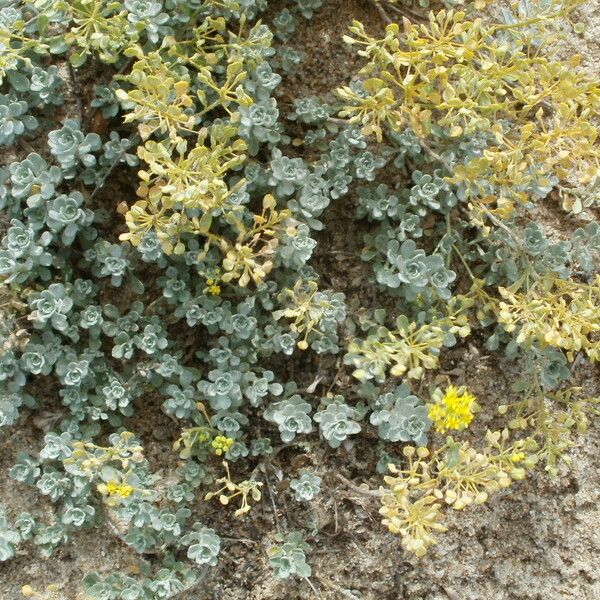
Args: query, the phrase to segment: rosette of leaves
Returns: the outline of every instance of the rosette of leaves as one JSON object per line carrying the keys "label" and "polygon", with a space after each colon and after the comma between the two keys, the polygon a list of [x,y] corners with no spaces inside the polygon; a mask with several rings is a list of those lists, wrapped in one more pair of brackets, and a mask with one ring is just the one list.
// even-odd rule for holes
{"label": "rosette of leaves", "polygon": [[281,46],[277,48],[277,54],[275,59],[276,63],[281,69],[285,73],[288,75],[292,75],[296,73],[301,62],[305,55],[304,53],[289,46]]}
{"label": "rosette of leaves", "polygon": [[393,193],[386,184],[379,184],[376,188],[358,187],[359,205],[357,209],[357,216],[360,218],[367,217],[369,221],[381,221],[387,218],[394,219],[404,216],[404,210],[397,195]]}
{"label": "rosette of leaves", "polygon": [[151,316],[150,320],[138,334],[134,336],[133,340],[134,344],[144,352],[151,356],[160,354],[168,347],[169,343],[167,337],[167,333],[160,323],[160,319]]}
{"label": "rosette of leaves", "polygon": [[288,9],[284,7],[273,19],[273,27],[275,35],[279,40],[286,41],[292,36],[296,29],[296,19],[292,12]]}
{"label": "rosette of leaves", "polygon": [[143,32],[150,41],[155,43],[158,42],[160,34],[165,35],[169,30],[165,27],[169,20],[169,15],[163,11],[163,5],[162,1],[154,0],[125,0],[123,5],[127,12],[127,19],[132,25],[133,32],[138,35]]}
{"label": "rosette of leaves", "polygon": [[325,407],[314,414],[313,419],[318,423],[321,434],[332,448],[337,448],[347,439],[352,435],[356,434],[361,431],[361,426],[356,420],[360,416],[358,411],[346,404],[343,396],[338,395],[331,398],[325,398],[321,400],[327,403]]}
{"label": "rosette of leaves", "polygon": [[301,158],[292,158],[283,155],[280,149],[276,148],[272,152],[272,158],[270,162],[271,175],[269,180],[269,184],[274,187],[276,196],[284,198],[292,195],[296,189],[300,188],[308,174],[307,168],[304,162]]}
{"label": "rosette of leaves", "polygon": [[317,496],[320,491],[321,477],[307,470],[301,470],[299,473],[299,477],[290,481],[290,487],[294,492],[295,499],[300,502],[307,502],[312,500]]}
{"label": "rosette of leaves", "polygon": [[55,370],[60,382],[66,386],[74,386],[78,387],[82,385],[90,374],[90,360],[83,358],[80,361],[77,355],[69,353],[60,358],[57,362]]}
{"label": "rosette of leaves", "polygon": [[375,178],[378,170],[382,168],[387,162],[385,158],[380,156],[376,156],[372,151],[365,151],[358,154],[358,156],[354,159],[353,163],[355,175],[359,179],[363,179],[367,181],[373,181]]}
{"label": "rosette of leaves", "polygon": [[226,369],[213,369],[208,374],[208,380],[203,380],[198,383],[198,389],[209,401],[210,405],[213,410],[224,410],[241,406],[243,399],[242,391],[240,386],[241,374],[239,371]]}
{"label": "rosette of leaves", "polygon": [[81,131],[79,122],[74,119],[67,119],[61,129],[51,131],[48,136],[48,145],[51,153],[60,164],[64,177],[68,179],[75,176],[77,166],[91,167],[96,164],[96,158],[92,153],[101,149],[102,144],[99,135],[95,133],[91,133],[85,134]]}
{"label": "rosette of leaves", "polygon": [[278,427],[283,443],[291,442],[298,434],[308,433],[312,431],[312,422],[309,415],[312,409],[311,405],[307,402],[303,400],[299,394],[294,394],[287,398],[269,405],[264,412],[264,418],[273,423]]}
{"label": "rosette of leaves", "polygon": [[450,285],[456,278],[456,274],[445,266],[443,257],[435,254],[427,256],[424,250],[417,248],[415,242],[411,238],[401,243],[393,238],[387,245],[386,257],[387,262],[380,265],[375,264],[376,281],[393,289],[402,287],[402,291],[407,300],[413,300],[428,289],[443,299],[449,299],[451,295]]}
{"label": "rosette of leaves", "polygon": [[4,8],[0,22],[2,28],[9,30],[9,28],[15,24],[18,20],[22,19],[22,11],[17,7],[10,4]]}
{"label": "rosette of leaves", "polygon": [[30,82],[28,86],[28,90],[30,94],[29,104],[34,106],[51,104],[57,106],[64,104],[63,94],[61,93],[64,83],[59,74],[57,65],[51,65],[46,68],[35,66],[32,67],[29,77]]}
{"label": "rosette of leaves", "polygon": [[260,145],[264,143],[272,145],[277,144],[281,138],[281,128],[278,122],[279,116],[279,111],[277,107],[277,101],[273,98],[269,98],[255,103],[247,107],[240,107],[240,126],[238,132],[241,138],[245,140],[248,144],[249,153],[253,156],[258,153]]}
{"label": "rosette of leaves", "polygon": [[301,15],[306,19],[311,19],[314,15],[315,11],[322,6],[322,0],[295,0],[296,3]]}
{"label": "rosette of leaves", "polygon": [[115,93],[115,86],[111,85],[99,84],[94,87],[94,97],[90,104],[92,108],[100,109],[103,117],[107,119],[114,117],[119,113],[120,108],[119,101]]}
{"label": "rosette of leaves", "polygon": [[21,536],[18,530],[14,529],[9,523],[4,510],[0,507],[0,562],[6,561],[15,556],[17,546],[21,540]]}
{"label": "rosette of leaves", "polygon": [[282,544],[274,546],[268,549],[269,560],[269,564],[274,570],[276,577],[282,579],[286,579],[292,576],[303,578],[311,577],[311,569],[306,560],[306,552],[310,549],[309,545],[305,542],[299,532],[293,532],[281,539]]}
{"label": "rosette of leaves", "polygon": [[24,370],[34,375],[42,375],[46,376],[51,373],[54,365],[62,353],[60,346],[57,348],[53,347],[53,341],[51,332],[45,331],[41,337],[33,336],[23,349],[21,357],[21,365]]}
{"label": "rosette of leaves", "polygon": [[317,244],[316,240],[310,237],[310,229],[306,224],[300,223],[289,231],[286,231],[286,235],[283,240],[283,243],[279,252],[282,260],[285,264],[295,269],[299,269],[305,265],[312,255],[313,251]]}
{"label": "rosette of leaves", "polygon": [[410,393],[410,389],[406,384],[402,384],[393,391],[377,396],[372,404],[373,410],[370,416],[371,424],[377,426],[379,437],[384,440],[394,442],[412,442],[417,446],[425,446],[427,442],[427,432],[431,425],[426,406],[421,403],[418,397]]}
{"label": "rosette of leaves", "polygon": [[412,179],[415,184],[410,190],[408,197],[409,203],[415,207],[418,215],[425,216],[429,210],[433,210],[446,212],[451,208],[457,204],[457,198],[450,186],[442,177],[440,170],[436,170],[433,175],[416,170],[411,175]]}
{"label": "rosette of leaves", "polygon": [[294,100],[294,110],[288,115],[288,119],[301,123],[311,125],[322,123],[328,119],[331,113],[331,109],[329,105],[321,102],[318,98],[312,97],[307,97]]}
{"label": "rosette of leaves", "polygon": [[274,380],[276,376],[271,370],[264,370],[260,376],[253,372],[251,372],[244,377],[244,394],[252,406],[260,406],[264,400],[268,395],[277,396],[281,395],[283,391],[282,385]]}
{"label": "rosette of leaves", "polygon": [[187,546],[187,557],[199,565],[204,565],[213,566],[217,564],[218,557],[220,550],[220,539],[216,534],[214,530],[206,527],[197,521],[192,527],[192,531],[188,532],[179,539],[179,544],[183,546]]}
{"label": "rosette of leaves", "polygon": [[112,244],[106,240],[100,240],[94,244],[93,248],[86,252],[85,257],[89,262],[92,262],[92,271],[98,277],[110,277],[110,284],[115,287],[120,287],[126,281],[135,293],[142,293],[144,289],[142,282],[134,275],[132,263],[129,250],[126,246],[118,244]]}
{"label": "rosette of leaves", "polygon": [[323,223],[317,219],[331,203],[330,188],[331,183],[324,177],[324,173],[321,166],[317,166],[314,171],[307,176],[303,185],[297,196],[288,202],[288,206],[297,217],[312,229],[317,230],[323,229]]}
{"label": "rosette of leaves", "polygon": [[281,76],[274,72],[269,62],[264,61],[251,71],[248,78],[244,82],[244,86],[247,92],[253,97],[260,101],[269,98],[275,89],[281,82]]}
{"label": "rosette of leaves", "polygon": [[534,346],[532,349],[534,356],[534,361],[535,365],[540,372],[540,383],[547,389],[551,390],[555,389],[563,382],[569,379],[571,375],[571,371],[566,357],[563,352],[549,348],[543,350],[539,350]]}
{"label": "rosette of leaves", "polygon": [[12,219],[11,224],[2,240],[2,248],[0,252],[0,275],[6,283],[23,283],[28,279],[36,276],[45,282],[51,277],[48,269],[52,264],[54,259],[48,251],[48,247],[52,240],[52,235],[47,231],[38,235],[34,230],[17,219]]}
{"label": "rosette of leaves", "polygon": [[11,146],[17,138],[27,133],[35,130],[38,126],[38,120],[33,116],[29,114],[29,107],[27,102],[16,99],[9,95],[0,95],[0,146]]}
{"label": "rosette of leaves", "polygon": [[[24,401],[24,395],[21,393],[16,392],[9,394],[5,394],[0,400],[0,427],[10,426],[15,424],[19,418],[19,410],[25,402]],[[36,403],[32,402],[27,404],[29,404],[33,407]]]}
{"label": "rosette of leaves", "polygon": [[115,168],[117,165],[122,164],[132,167],[137,166],[139,163],[137,156],[128,152],[128,150],[133,149],[135,136],[122,138],[117,131],[111,131],[109,135],[108,141],[103,144],[103,154],[99,157],[98,162],[102,169],[96,169],[96,177],[88,177],[90,170],[87,170],[83,175],[84,180],[88,185],[97,184],[99,179],[101,184],[111,170]]}
{"label": "rosette of leaves", "polygon": [[69,296],[64,285],[60,283],[53,283],[47,288],[38,293],[35,293],[30,296],[29,303],[32,309],[31,318],[35,327],[42,328],[48,323],[55,329],[60,332],[65,332],[68,326],[67,316],[71,311],[73,307],[73,301]]}
{"label": "rosette of leaves", "polygon": [[63,174],[60,167],[54,165],[49,166],[43,158],[37,153],[30,153],[23,161],[11,163],[10,168],[11,195],[18,200],[25,199],[28,206],[33,207],[39,206],[53,196],[57,187],[63,179]]}
{"label": "rosette of leaves", "polygon": [[254,314],[254,301],[247,301],[239,304],[236,309],[235,313],[221,323],[220,328],[228,334],[233,334],[240,339],[244,340],[252,338],[255,333],[257,325],[257,320]]}
{"label": "rosette of leaves", "polygon": [[67,246],[71,245],[80,229],[91,226],[94,219],[94,213],[89,209],[83,207],[84,199],[82,193],[75,191],[67,195],[63,194],[55,198],[49,203],[47,217],[46,221],[49,228],[53,233],[60,233],[62,242]]}

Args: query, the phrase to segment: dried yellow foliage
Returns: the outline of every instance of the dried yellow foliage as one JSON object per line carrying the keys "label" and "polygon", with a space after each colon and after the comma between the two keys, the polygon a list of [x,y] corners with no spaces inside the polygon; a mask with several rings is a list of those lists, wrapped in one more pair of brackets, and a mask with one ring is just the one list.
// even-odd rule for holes
{"label": "dried yellow foliage", "polygon": [[569,280],[553,279],[549,281],[538,281],[525,292],[515,292],[505,288],[498,288],[503,299],[498,306],[498,321],[507,332],[518,331],[516,342],[529,347],[534,341],[542,348],[549,346],[565,350],[570,361],[574,360],[576,352],[584,352],[592,362],[600,359],[600,276],[596,276],[595,280],[590,284]]}
{"label": "dried yellow foliage", "polygon": [[447,505],[459,511],[472,504],[482,504],[492,494],[511,485],[513,481],[523,479],[527,469],[534,465],[535,461],[529,459],[529,454],[537,448],[536,442],[531,438],[510,442],[508,430],[487,432],[485,449],[478,451],[467,442],[458,442],[448,436],[446,443],[432,452],[424,448],[404,447],[403,453],[408,463],[404,468],[388,465],[391,475],[385,477],[380,513],[384,518],[382,522],[391,532],[401,536],[403,548],[419,557],[424,556],[430,546],[436,543],[435,534],[448,530],[443,524],[443,508]]}
{"label": "dried yellow foliage", "polygon": [[[489,23],[481,18],[473,18],[461,11],[430,12],[428,24],[415,24],[405,19],[402,26],[389,23],[382,38],[371,36],[360,22],[354,21],[344,41],[354,46],[367,61],[360,72],[364,79],[363,90],[348,86],[337,91],[345,105],[341,114],[381,141],[385,132],[400,132],[410,126],[419,137],[425,149],[437,155],[443,150],[444,140],[482,135],[488,143],[481,155],[451,166],[449,181],[464,186],[467,199],[497,204],[503,215],[509,214],[513,205],[528,200],[531,186],[546,186],[574,175],[581,186],[593,186],[600,175],[600,148],[598,134],[600,106],[600,86],[578,68],[580,57],[575,55],[567,60],[555,60],[541,52],[538,35],[548,33],[545,23],[551,18],[566,15],[572,6],[582,2],[557,3],[555,12],[513,23]],[[495,189],[495,198],[489,198],[489,189]]]}

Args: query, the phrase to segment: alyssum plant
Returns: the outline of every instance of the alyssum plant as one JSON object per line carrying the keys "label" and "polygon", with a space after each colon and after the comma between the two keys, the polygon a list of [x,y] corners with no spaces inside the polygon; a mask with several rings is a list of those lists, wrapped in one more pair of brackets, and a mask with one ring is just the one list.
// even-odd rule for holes
{"label": "alyssum plant", "polygon": [[[30,541],[46,556],[82,529],[110,531],[141,556],[139,572],[91,573],[82,582],[86,597],[98,600],[171,598],[195,586],[218,560],[223,543],[214,514],[233,504],[240,519],[262,501],[265,466],[290,446],[324,443],[341,454],[369,428],[381,439],[379,465],[391,464],[380,491],[383,521],[408,550],[421,557],[444,529],[443,510],[483,502],[540,463],[552,474],[595,408],[595,400],[569,383],[573,362],[598,359],[600,226],[591,218],[564,241],[551,239],[532,214],[552,191],[561,195],[565,209],[585,216],[598,204],[598,87],[576,65],[554,59],[544,45],[580,0],[545,0],[514,7],[497,23],[475,6],[431,12],[428,20],[388,24],[379,38],[355,21],[346,39],[366,61],[363,70],[332,99],[297,98],[287,107],[276,94],[286,75],[297,69],[301,56],[286,44],[302,19],[317,18],[321,0],[290,0],[262,21],[266,0],[0,0],[0,142],[9,158],[0,169],[1,277],[0,426],[23,427],[22,414],[53,409],[38,454],[19,453],[9,475],[20,484],[32,486],[49,500],[20,513],[8,505],[0,514],[0,560],[10,559]],[[468,389],[450,384],[418,396],[410,386],[435,374],[445,350],[475,332],[486,337],[486,347],[526,366],[512,401],[497,408],[507,424],[480,443],[464,434],[481,407]],[[331,203],[347,207],[353,202],[366,235],[357,253],[374,271],[369,285],[386,294],[386,308],[355,309],[341,290],[326,289],[311,261]],[[168,477],[152,470],[133,419],[160,410],[175,427]],[[269,563],[278,577],[310,578],[308,532],[282,532],[269,543]],[[295,381],[290,367],[302,353],[342,354],[357,383],[334,394],[335,380]],[[337,480],[316,466],[286,473],[290,495],[304,511]],[[82,75],[94,67],[103,75],[88,91]],[[382,15],[402,13],[401,3],[380,3]]]}

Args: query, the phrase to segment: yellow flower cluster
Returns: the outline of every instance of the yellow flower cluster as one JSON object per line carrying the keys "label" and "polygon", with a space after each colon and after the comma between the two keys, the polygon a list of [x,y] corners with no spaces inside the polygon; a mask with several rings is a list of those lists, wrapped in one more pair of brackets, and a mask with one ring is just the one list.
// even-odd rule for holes
{"label": "yellow flower cluster", "polygon": [[230,449],[234,443],[234,439],[224,436],[217,436],[212,440],[211,445],[214,450],[215,454],[219,456],[226,453]]}
{"label": "yellow flower cluster", "polygon": [[429,406],[428,415],[438,432],[443,433],[449,430],[462,430],[467,428],[473,419],[473,410],[476,400],[475,396],[463,389],[451,385],[446,390],[444,394],[436,399],[434,393],[434,398],[435,402]]}
{"label": "yellow flower cluster", "polygon": [[526,454],[523,452],[517,452],[511,456],[510,460],[515,464],[521,462],[526,459]]}
{"label": "yellow flower cluster", "polygon": [[119,483],[111,479],[105,486],[106,492],[109,496],[118,496],[122,498],[127,498],[133,493],[134,489],[132,486],[125,484]]}

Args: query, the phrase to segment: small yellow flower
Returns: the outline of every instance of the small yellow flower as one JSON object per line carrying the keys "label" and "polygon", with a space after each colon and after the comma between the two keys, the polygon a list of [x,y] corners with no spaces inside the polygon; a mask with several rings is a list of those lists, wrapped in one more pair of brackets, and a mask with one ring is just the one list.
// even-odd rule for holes
{"label": "small yellow flower", "polygon": [[134,489],[132,486],[125,484],[119,483],[115,480],[111,480],[105,485],[106,493],[110,496],[118,496],[122,498],[127,498],[133,493]]}
{"label": "small yellow flower", "polygon": [[211,445],[215,452],[215,454],[219,456],[226,453],[234,444],[234,439],[224,436],[217,436],[212,440]]}
{"label": "small yellow flower", "polygon": [[449,430],[462,430],[467,428],[473,419],[473,411],[477,398],[463,388],[457,388],[451,384],[446,390],[444,394],[436,399],[434,394],[435,403],[429,405],[428,415],[438,432],[443,433]]}
{"label": "small yellow flower", "polygon": [[510,460],[514,463],[518,463],[524,460],[525,460],[526,456],[524,452],[516,452],[516,453],[512,455]]}
{"label": "small yellow flower", "polygon": [[217,284],[212,284],[207,287],[207,291],[212,295],[220,295],[221,293],[221,287]]}

